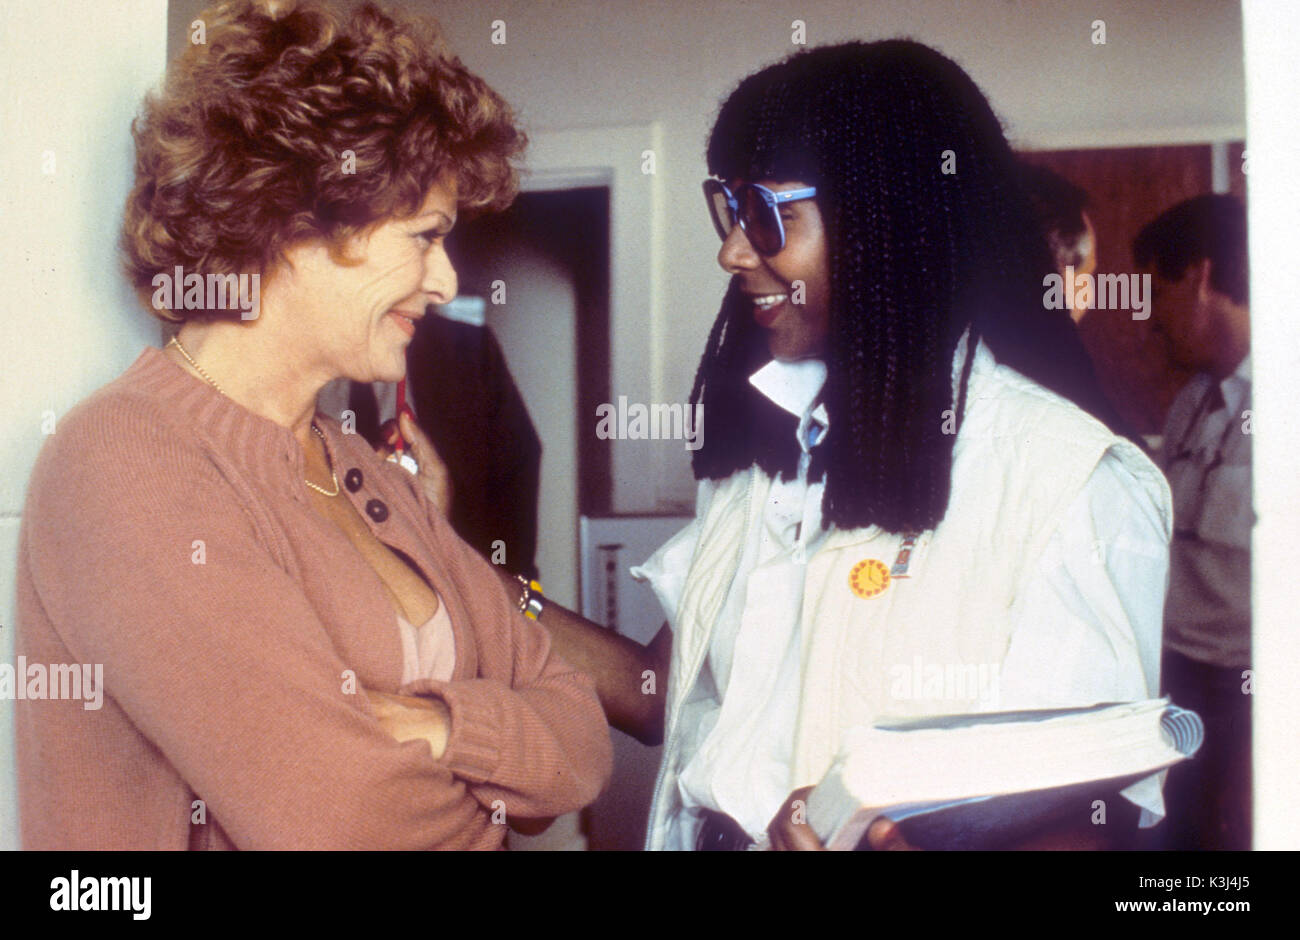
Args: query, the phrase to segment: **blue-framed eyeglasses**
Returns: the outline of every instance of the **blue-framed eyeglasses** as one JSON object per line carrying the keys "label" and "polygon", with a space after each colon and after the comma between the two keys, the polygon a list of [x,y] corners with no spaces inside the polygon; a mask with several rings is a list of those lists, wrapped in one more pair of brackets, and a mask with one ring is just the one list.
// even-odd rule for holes
{"label": "blue-framed eyeglasses", "polygon": [[757,184],[747,183],[738,186],[734,193],[717,179],[705,179],[703,189],[713,223],[721,238],[725,240],[737,222],[757,253],[767,256],[776,255],[785,246],[785,234],[779,210],[781,204],[815,197],[817,191],[815,186],[778,192]]}

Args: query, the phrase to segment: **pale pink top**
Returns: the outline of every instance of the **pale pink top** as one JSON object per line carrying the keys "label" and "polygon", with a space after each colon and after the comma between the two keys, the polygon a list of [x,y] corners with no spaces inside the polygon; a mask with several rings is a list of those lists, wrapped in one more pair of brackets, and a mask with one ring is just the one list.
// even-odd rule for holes
{"label": "pale pink top", "polygon": [[405,686],[420,679],[447,681],[451,678],[455,663],[455,646],[451,623],[445,604],[439,596],[438,610],[423,626],[415,626],[399,612],[397,616],[403,651],[403,669],[401,685]]}

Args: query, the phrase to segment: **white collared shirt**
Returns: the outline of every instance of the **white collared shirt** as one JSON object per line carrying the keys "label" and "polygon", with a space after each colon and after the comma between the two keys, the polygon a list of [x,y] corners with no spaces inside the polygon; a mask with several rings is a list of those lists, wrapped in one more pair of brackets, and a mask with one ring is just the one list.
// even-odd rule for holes
{"label": "white collared shirt", "polygon": [[[805,564],[827,535],[820,518],[824,482],[806,482],[810,453],[830,432],[824,407],[815,403],[825,379],[825,364],[808,361],[769,364],[750,378],[753,386],[799,420],[800,463],[795,480],[775,481],[763,520],[763,539],[747,543],[712,637],[706,661],[681,711],[682,759],[678,787],[683,809],[673,820],[669,844],[692,845],[701,808],[730,814],[757,842],[789,794],[801,666],[800,612],[803,600]],[[1099,463],[1037,564],[1038,573],[1014,605],[1012,640],[1000,673],[1000,702],[1005,709],[1044,708],[1089,702],[1141,700],[1158,693],[1161,614],[1169,564],[1164,529],[1156,509],[1118,458],[1109,452]],[[633,573],[663,586],[683,583],[692,551],[681,543],[669,557],[660,553]],[[1141,825],[1151,825],[1164,814],[1159,774],[1132,786],[1123,795],[1143,808]]]}
{"label": "white collared shirt", "polygon": [[1165,643],[1169,648],[1198,661],[1224,667],[1244,667],[1250,664],[1250,632],[1251,534],[1255,519],[1252,507],[1250,411],[1251,405],[1250,357],[1246,356],[1233,373],[1216,384],[1225,406],[1212,410],[1213,378],[1204,372],[1193,377],[1176,396],[1166,421],[1159,463],[1170,484],[1174,507],[1174,538],[1171,547],[1171,584],[1165,612]]}
{"label": "white collared shirt", "polygon": [[823,482],[807,483],[811,447],[823,440],[829,423],[824,407],[813,404],[826,378],[826,366],[815,359],[786,364],[775,360],[751,377],[751,383],[771,400],[800,419],[796,434],[801,450],[796,478],[774,481],[764,515],[761,539],[744,545],[736,579],[729,594],[694,692],[684,707],[680,726],[687,731],[683,754],[687,756],[678,782],[684,805],[726,811],[752,834],[761,833],[787,794],[800,680],[800,605],[802,600],[804,563],[825,536],[821,521]]}

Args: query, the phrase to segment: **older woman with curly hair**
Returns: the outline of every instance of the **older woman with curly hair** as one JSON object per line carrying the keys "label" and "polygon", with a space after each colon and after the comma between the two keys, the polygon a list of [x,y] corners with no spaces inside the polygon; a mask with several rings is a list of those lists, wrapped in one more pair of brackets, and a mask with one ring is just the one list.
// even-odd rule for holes
{"label": "older woman with curly hair", "polygon": [[610,740],[591,680],[561,660],[492,567],[456,537],[437,506],[436,474],[413,477],[314,408],[318,390],[333,378],[394,381],[404,376],[406,347],[428,303],[450,301],[458,285],[443,244],[461,209],[497,208],[511,201],[523,139],[505,102],[447,52],[432,25],[400,21],[368,4],[345,20],[326,6],[239,1],[205,13],[206,42],[186,48],[135,124],[136,181],[126,207],[123,243],[128,275],[159,316],[181,326],[165,349],[147,348],[126,372],[69,413],[41,453],[29,489],[18,571],[19,651],[31,663],[103,665],[103,703],[28,696],[17,708],[22,835],[27,848],[499,848],[508,822],[526,828],[595,799],[610,772]]}

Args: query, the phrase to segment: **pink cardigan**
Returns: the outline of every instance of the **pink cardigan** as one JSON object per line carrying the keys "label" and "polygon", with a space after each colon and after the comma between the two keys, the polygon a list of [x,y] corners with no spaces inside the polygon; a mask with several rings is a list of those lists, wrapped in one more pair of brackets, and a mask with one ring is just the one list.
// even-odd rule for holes
{"label": "pink cardigan", "polygon": [[248,411],[172,363],[157,348],[147,348],[126,372],[66,415],[37,458],[21,526],[17,586],[17,651],[31,664],[103,664],[103,708],[88,711],[80,700],[16,701],[21,827],[26,849],[500,848],[505,834],[501,816],[539,817],[571,811],[595,800],[611,772],[611,739],[591,681],[551,652],[546,630],[519,614],[490,565],[457,537],[408,473],[379,459],[360,436],[345,434],[336,420],[318,416],[342,489],[379,539],[414,559],[448,608],[455,641],[455,670],[449,682],[423,680],[405,688],[442,697],[452,714],[447,752],[436,762],[423,742],[397,743],[381,730],[357,686],[395,693],[402,684],[403,646],[390,601],[379,579],[346,537],[309,506],[302,450],[289,430]]}

